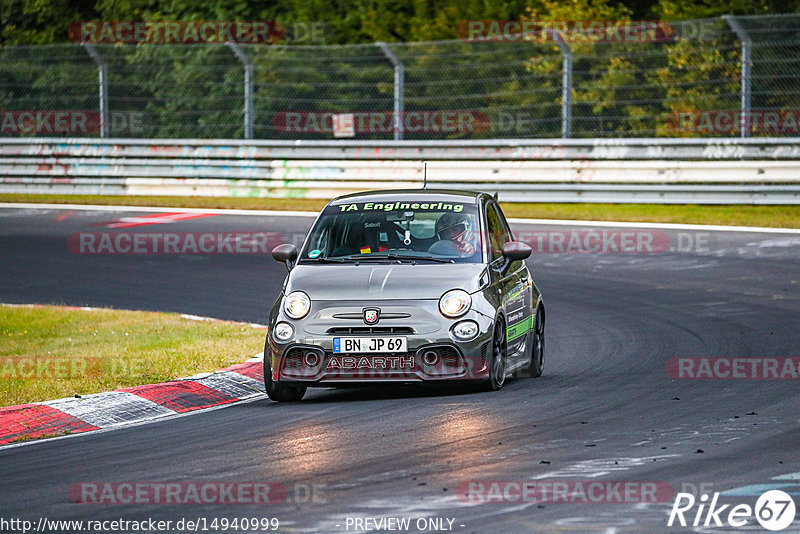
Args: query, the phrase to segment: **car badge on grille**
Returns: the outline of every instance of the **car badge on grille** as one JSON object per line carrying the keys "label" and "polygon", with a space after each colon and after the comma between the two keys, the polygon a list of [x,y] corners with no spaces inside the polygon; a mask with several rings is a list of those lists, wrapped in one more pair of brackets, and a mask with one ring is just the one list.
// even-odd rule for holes
{"label": "car badge on grille", "polygon": [[374,308],[364,309],[363,314],[365,324],[369,325],[373,325],[378,323],[380,316],[380,309]]}

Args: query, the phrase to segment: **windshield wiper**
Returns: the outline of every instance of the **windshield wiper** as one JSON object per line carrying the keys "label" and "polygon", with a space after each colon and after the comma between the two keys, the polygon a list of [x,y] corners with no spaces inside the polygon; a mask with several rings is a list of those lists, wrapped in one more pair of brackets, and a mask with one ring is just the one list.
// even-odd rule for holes
{"label": "windshield wiper", "polygon": [[417,255],[411,255],[405,254],[399,255],[390,253],[388,254],[370,255],[365,257],[364,259],[372,258],[377,259],[385,259],[401,261],[403,260],[416,261],[432,261],[440,263],[455,263],[454,259],[450,258],[440,258],[431,256]]}
{"label": "windshield wiper", "polygon": [[349,257],[318,257],[316,258],[304,258],[299,261],[303,262],[303,263],[307,262],[328,263],[344,263],[348,262]]}
{"label": "windshield wiper", "polygon": [[331,257],[303,258],[300,262],[337,263],[355,263],[371,261],[430,261],[441,263],[455,263],[454,259],[450,258],[439,258],[430,256],[418,255],[412,255],[388,253],[389,254],[376,254],[354,255]]}

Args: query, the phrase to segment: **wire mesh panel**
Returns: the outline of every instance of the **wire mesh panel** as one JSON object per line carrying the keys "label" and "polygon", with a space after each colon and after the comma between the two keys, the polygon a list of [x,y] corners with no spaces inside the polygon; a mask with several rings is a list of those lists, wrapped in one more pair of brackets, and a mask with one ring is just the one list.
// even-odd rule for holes
{"label": "wire mesh panel", "polygon": [[[471,138],[560,137],[561,113],[560,109],[561,73],[539,69],[540,65],[549,61],[560,62],[560,56],[555,46],[521,42],[472,42],[452,41],[433,43],[393,45],[393,49],[406,67],[406,139]],[[436,111],[449,112],[437,120]]]}
{"label": "wire mesh panel", "polygon": [[[333,117],[343,113],[357,114],[363,126],[356,131],[359,138],[378,139],[392,138],[391,114],[393,103],[393,81],[392,66],[377,46],[370,45],[329,47],[287,46],[266,47],[255,45],[241,47],[255,65],[255,109],[254,129],[256,138],[281,139],[332,139],[334,134]],[[374,115],[388,111],[388,120],[374,121]]]}
{"label": "wire mesh panel", "polygon": [[773,16],[737,18],[752,42],[752,67],[751,100],[752,115],[748,125],[752,136],[772,136],[797,135],[800,130],[800,25],[797,17]]}
{"label": "wire mesh panel", "polygon": [[242,90],[244,77],[241,65],[229,48],[223,45],[188,46],[184,45],[149,45],[133,46],[98,46],[97,50],[109,64],[109,106],[112,123],[110,131],[113,137],[171,138],[179,137],[204,138],[241,138],[243,134]]}
{"label": "wire mesh panel", "polygon": [[[580,137],[678,137],[699,135],[693,126],[699,110],[739,110],[739,43],[726,22],[720,19],[713,19],[671,24],[659,39],[619,42],[601,42],[589,45],[579,44],[573,47],[575,65],[574,81],[573,136]],[[710,130],[707,135],[718,136]]]}
{"label": "wire mesh panel", "polygon": [[75,135],[80,136],[99,136],[100,127],[98,85],[98,67],[82,47],[75,45],[51,45],[47,46],[13,47],[0,47],[0,136],[22,137]]}
{"label": "wire mesh panel", "polygon": [[589,137],[689,137],[800,136],[800,14],[705,19],[660,25],[655,36],[590,40],[526,38],[328,46],[296,46],[261,44],[168,44],[8,46],[0,48],[0,136],[64,136],[152,138],[243,138],[250,132],[255,139],[453,139]]}

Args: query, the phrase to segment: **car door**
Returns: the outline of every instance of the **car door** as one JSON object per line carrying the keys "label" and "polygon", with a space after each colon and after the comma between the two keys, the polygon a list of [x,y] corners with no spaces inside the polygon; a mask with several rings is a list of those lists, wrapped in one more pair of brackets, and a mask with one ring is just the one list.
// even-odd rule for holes
{"label": "car door", "polygon": [[513,240],[513,236],[498,204],[493,201],[486,205],[486,215],[491,271],[500,293],[500,300],[506,322],[507,358],[507,369],[510,371],[526,362],[528,333],[532,326],[532,294],[529,274],[523,261],[515,261],[509,265],[502,253],[502,245]]}

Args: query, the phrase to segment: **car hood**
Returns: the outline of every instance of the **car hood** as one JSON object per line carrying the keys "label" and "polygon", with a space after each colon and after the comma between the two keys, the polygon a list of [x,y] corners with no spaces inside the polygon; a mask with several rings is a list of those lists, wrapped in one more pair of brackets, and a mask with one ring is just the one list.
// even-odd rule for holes
{"label": "car hood", "polygon": [[305,291],[312,300],[352,300],[365,298],[386,299],[437,299],[448,290],[458,288],[474,294],[480,287],[480,277],[485,268],[484,264],[369,264],[364,263],[357,265],[352,264],[334,265],[298,265],[292,269],[285,289],[286,293],[297,290]]}

